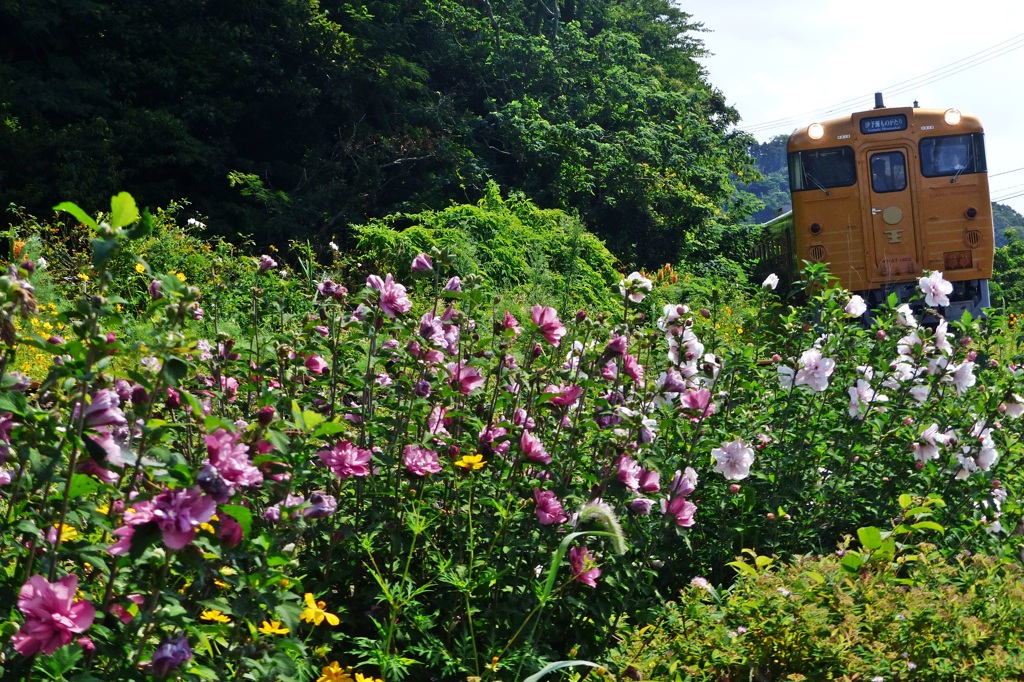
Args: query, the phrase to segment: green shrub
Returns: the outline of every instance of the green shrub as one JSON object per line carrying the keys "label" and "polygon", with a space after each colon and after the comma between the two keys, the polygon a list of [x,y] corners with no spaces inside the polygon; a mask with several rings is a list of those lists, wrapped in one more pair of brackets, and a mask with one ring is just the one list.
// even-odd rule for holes
{"label": "green shrub", "polygon": [[618,309],[619,303],[611,287],[622,277],[615,269],[616,259],[596,237],[585,230],[579,220],[560,210],[542,210],[519,193],[503,199],[497,186],[491,183],[485,196],[475,205],[456,205],[443,210],[390,216],[354,228],[358,238],[357,252],[360,265],[369,272],[392,272],[400,279],[408,279],[410,263],[417,254],[445,248],[456,256],[452,268],[460,274],[473,273],[483,275],[489,289],[496,293],[511,293],[522,302],[546,299],[564,309],[586,307],[605,310]]}
{"label": "green shrub", "polygon": [[853,575],[843,567],[840,554],[797,557],[791,564],[778,563],[741,573],[731,589],[720,592],[696,579],[676,601],[667,604],[665,615],[652,625],[630,627],[621,634],[621,646],[611,657],[622,679],[743,681],[750,680],[1017,680],[1024,667],[1024,648],[1018,628],[1024,620],[1024,583],[1020,566],[988,556],[963,553],[946,562],[932,545],[921,545],[898,564],[869,564]]}

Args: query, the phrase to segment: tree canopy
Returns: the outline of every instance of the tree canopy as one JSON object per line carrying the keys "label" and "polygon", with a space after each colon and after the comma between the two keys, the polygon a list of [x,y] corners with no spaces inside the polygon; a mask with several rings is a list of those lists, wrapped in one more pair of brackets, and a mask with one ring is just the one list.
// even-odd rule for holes
{"label": "tree canopy", "polygon": [[397,212],[417,212],[481,198],[492,180],[505,190],[522,192],[543,207],[573,211],[625,261],[653,265],[706,251],[748,209],[732,180],[753,167],[746,149],[751,140],[732,128],[738,117],[695,60],[703,54],[699,23],[666,0],[595,0],[373,0],[357,4],[328,0],[259,0],[243,3],[185,0],[151,3],[79,0],[0,0],[0,193],[3,199],[41,212],[64,197],[97,208],[112,193],[126,188],[150,206],[185,197],[223,234],[244,233],[262,242],[283,235],[345,238],[351,224]]}

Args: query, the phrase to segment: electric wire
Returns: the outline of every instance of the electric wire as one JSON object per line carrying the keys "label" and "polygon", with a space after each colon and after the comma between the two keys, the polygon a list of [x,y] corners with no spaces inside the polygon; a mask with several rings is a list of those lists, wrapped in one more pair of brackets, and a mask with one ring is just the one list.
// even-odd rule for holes
{"label": "electric wire", "polygon": [[[978,52],[916,77],[899,82],[882,89],[887,95],[896,96],[952,76],[1024,47],[1024,32]],[[870,99],[874,94],[868,94],[849,99],[823,108],[787,117],[740,127],[746,132],[761,132],[806,121],[811,118],[824,116],[839,111],[844,111],[866,99]]]}

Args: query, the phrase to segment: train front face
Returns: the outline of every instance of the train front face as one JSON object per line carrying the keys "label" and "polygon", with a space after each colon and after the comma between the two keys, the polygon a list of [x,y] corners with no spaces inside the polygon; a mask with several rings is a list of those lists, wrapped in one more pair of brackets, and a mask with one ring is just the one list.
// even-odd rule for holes
{"label": "train front face", "polygon": [[947,318],[959,318],[965,309],[977,316],[989,303],[988,288],[994,252],[994,236],[982,126],[975,116],[962,115],[959,111],[903,107],[874,109],[809,126],[794,133],[787,144],[794,223],[794,242],[797,261],[825,262],[844,287],[859,293],[876,306],[894,291],[905,301],[912,294],[919,278],[927,271],[942,271],[945,278],[955,284],[950,306],[943,311]]}

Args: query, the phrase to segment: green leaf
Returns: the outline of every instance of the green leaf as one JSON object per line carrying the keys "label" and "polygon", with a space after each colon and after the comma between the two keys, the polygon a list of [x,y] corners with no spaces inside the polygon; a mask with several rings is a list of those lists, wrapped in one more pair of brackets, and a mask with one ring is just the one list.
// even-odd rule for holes
{"label": "green leaf", "polygon": [[102,270],[106,264],[111,258],[117,245],[117,240],[113,238],[94,238],[90,240],[93,252],[93,267],[97,270]]}
{"label": "green leaf", "polygon": [[69,213],[81,223],[89,226],[95,230],[98,228],[96,221],[75,204],[71,202],[63,202],[53,207],[54,211],[64,211]]}
{"label": "green leaf", "polygon": [[841,561],[842,568],[851,573],[857,573],[864,564],[864,559],[859,553],[851,552],[847,552],[843,557]]}
{"label": "green leaf", "polygon": [[143,209],[140,221],[125,232],[126,236],[130,239],[140,239],[148,236],[153,233],[154,225],[153,219],[148,209]]}
{"label": "green leaf", "polygon": [[5,412],[9,412],[19,416],[24,415],[28,408],[27,400],[24,394],[15,391],[0,393],[0,411]]}
{"label": "green leaf", "polygon": [[858,529],[858,536],[863,547],[869,551],[873,551],[882,546],[882,539],[880,530],[876,527],[863,527]]}
{"label": "green leaf", "polygon": [[111,226],[116,229],[127,226],[139,220],[140,216],[135,200],[128,192],[121,192],[111,198]]}
{"label": "green leaf", "polygon": [[347,424],[336,421],[331,421],[318,424],[312,435],[314,438],[327,436],[331,436],[344,431],[349,428]]}
{"label": "green leaf", "polygon": [[913,499],[911,495],[904,493],[899,496],[898,500],[900,505],[902,509],[907,509],[913,503]]}
{"label": "green leaf", "polygon": [[186,376],[188,372],[188,367],[186,363],[177,358],[167,358],[163,364],[161,372],[164,379],[167,384],[173,387],[178,386],[180,380]]}
{"label": "green leaf", "polygon": [[756,569],[743,561],[735,561],[729,562],[726,565],[733,567],[738,573],[744,573],[756,577],[758,574]]}
{"label": "green leaf", "polygon": [[[100,483],[95,479],[85,474],[76,473],[72,477],[69,492],[69,499],[75,499],[81,497],[90,495],[99,489]],[[62,493],[56,492],[55,497],[61,497]]]}
{"label": "green leaf", "polygon": [[912,524],[911,528],[915,530],[932,530],[937,531],[942,534],[944,534],[944,527],[937,522],[925,520]]}

